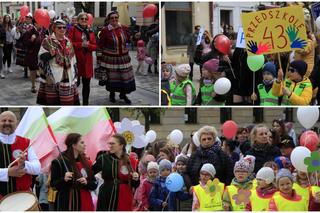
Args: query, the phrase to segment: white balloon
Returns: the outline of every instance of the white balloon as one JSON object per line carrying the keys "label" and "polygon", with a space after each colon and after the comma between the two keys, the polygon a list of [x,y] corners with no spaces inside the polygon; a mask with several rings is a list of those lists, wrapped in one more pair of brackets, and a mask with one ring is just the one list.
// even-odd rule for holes
{"label": "white balloon", "polygon": [[54,10],[50,10],[49,12],[49,16],[52,20],[56,15],[56,14]]}
{"label": "white balloon", "polygon": [[114,125],[117,130],[119,130],[121,127],[121,122],[114,122]]}
{"label": "white balloon", "polygon": [[303,172],[307,172],[307,165],[304,164],[304,159],[311,156],[311,152],[308,148],[301,146],[297,146],[299,147],[294,148],[291,154],[290,158],[293,166],[298,170]]}
{"label": "white balloon", "polygon": [[151,143],[155,141],[157,136],[156,132],[153,130],[149,130],[146,134],[146,141],[147,139],[148,143]]}
{"label": "white balloon", "polygon": [[183,141],[183,134],[180,130],[176,129],[172,131],[169,136],[170,141],[178,145],[179,144]]}
{"label": "white balloon", "polygon": [[215,93],[220,94],[218,95],[223,95],[227,93],[231,88],[231,84],[230,80],[224,77],[220,78],[216,81],[214,85],[214,89]]}
{"label": "white balloon", "polygon": [[314,124],[318,121],[319,115],[319,111],[318,107],[309,106],[307,107],[299,107],[297,111],[297,116],[298,120],[302,126],[306,128],[307,129],[309,129],[314,126]]}
{"label": "white balloon", "polygon": [[316,24],[317,29],[319,29],[320,31],[320,16],[318,17],[317,17],[316,21],[315,25]]}
{"label": "white balloon", "polygon": [[198,147],[200,146],[200,142],[198,132],[195,132],[192,138],[194,144]]}
{"label": "white balloon", "polygon": [[137,120],[133,120],[132,122],[131,120],[132,126],[138,125],[141,125],[139,121]]}
{"label": "white balloon", "polygon": [[132,146],[136,148],[142,148],[146,146],[147,146],[148,142],[146,139],[145,135],[141,135],[139,136],[140,140],[136,140],[136,141],[132,143]]}

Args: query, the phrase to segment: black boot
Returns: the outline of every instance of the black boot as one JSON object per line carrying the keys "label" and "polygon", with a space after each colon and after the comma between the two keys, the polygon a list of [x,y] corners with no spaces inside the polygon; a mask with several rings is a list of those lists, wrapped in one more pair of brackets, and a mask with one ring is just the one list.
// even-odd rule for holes
{"label": "black boot", "polygon": [[131,105],[131,100],[127,97],[125,93],[120,93],[120,97],[119,95],[120,99],[123,99],[124,100],[126,104]]}
{"label": "black boot", "polygon": [[110,92],[109,98],[110,102],[115,103],[116,103],[115,94],[115,92]]}
{"label": "black boot", "polygon": [[24,78],[28,78],[28,68],[26,67],[24,67]]}
{"label": "black boot", "polygon": [[152,73],[151,69],[151,65],[149,65],[148,68],[148,73]]}

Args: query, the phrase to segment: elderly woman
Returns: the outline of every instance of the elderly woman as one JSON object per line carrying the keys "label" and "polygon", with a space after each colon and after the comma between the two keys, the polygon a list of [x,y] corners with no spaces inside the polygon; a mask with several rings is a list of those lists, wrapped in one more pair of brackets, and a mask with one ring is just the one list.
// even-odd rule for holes
{"label": "elderly woman", "polygon": [[55,20],[53,28],[53,34],[43,40],[39,53],[40,61],[40,67],[43,71],[42,76],[42,81],[38,92],[37,103],[43,105],[79,105],[79,95],[77,89],[77,74],[76,59],[72,43],[65,35],[66,31],[66,23],[62,20]]}
{"label": "elderly woman", "polygon": [[262,168],[264,164],[268,161],[273,161],[275,157],[281,156],[281,152],[280,152],[279,148],[275,147],[275,146],[268,143],[268,128],[264,125],[260,124],[255,126],[252,130],[250,134],[251,144],[251,149],[246,152],[246,155],[251,155],[255,157],[255,164],[254,171],[255,173],[260,169]]}
{"label": "elderly woman", "polygon": [[196,152],[192,154],[188,162],[187,171],[189,175],[193,185],[197,185],[199,180],[199,172],[203,164],[207,163],[211,163],[215,167],[216,171],[216,177],[222,182],[226,184],[230,184],[233,177],[233,168],[231,159],[227,155],[215,141],[216,135],[217,137],[217,132],[215,128],[210,126],[203,126],[198,132],[200,143],[200,147],[197,148]]}
{"label": "elderly woman", "polygon": [[136,90],[135,80],[131,63],[130,64],[131,59],[129,55],[129,51],[126,47],[126,44],[130,42],[129,31],[127,27],[122,25],[118,22],[119,18],[118,12],[112,10],[107,16],[107,20],[108,24],[102,30],[100,34],[100,39],[98,43],[99,48],[103,50],[102,51],[101,66],[105,68],[108,75],[108,79],[106,84],[106,88],[110,93],[110,102],[115,103],[116,101],[115,96],[115,92],[120,92],[120,99],[124,100],[126,104],[131,104],[131,100],[126,95]]}
{"label": "elderly woman", "polygon": [[90,85],[90,81],[93,76],[93,61],[92,52],[96,50],[96,42],[94,33],[91,28],[88,27],[88,14],[83,12],[78,15],[77,19],[78,23],[71,28],[69,32],[68,37],[72,42],[75,52],[77,60],[78,76],[78,86],[80,83],[80,76],[82,79],[82,89],[83,105],[88,105],[89,103]]}

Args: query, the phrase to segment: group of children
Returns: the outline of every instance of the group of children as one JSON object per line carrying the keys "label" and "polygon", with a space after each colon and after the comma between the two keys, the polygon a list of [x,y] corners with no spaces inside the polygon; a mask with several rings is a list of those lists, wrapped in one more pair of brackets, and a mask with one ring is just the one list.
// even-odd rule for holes
{"label": "group of children", "polygon": [[[194,83],[189,78],[189,74],[191,69],[188,64],[182,64],[175,67],[169,64],[162,63],[161,88],[161,104],[164,105],[217,105],[224,105],[228,96],[232,96],[232,90],[222,95],[216,94],[214,87],[215,82],[220,78],[226,76],[226,72],[219,70],[219,65],[220,61],[217,59],[211,59],[204,63],[201,69],[202,71],[200,82],[200,87],[197,95]],[[307,64],[302,60],[294,60],[290,64],[285,78],[282,70],[277,71],[274,62],[266,62],[262,68],[262,73],[263,79],[261,83],[257,85],[251,96],[252,103],[258,103],[262,106],[293,105],[309,105],[311,102],[313,91],[312,85],[308,77],[305,76],[307,71]]]}
{"label": "group of children", "polygon": [[[209,163],[204,163],[199,172],[200,177],[198,185],[192,186],[189,176],[187,175],[186,168],[189,158],[183,155],[178,155],[174,164],[165,158],[158,163],[152,161],[147,163],[147,172],[146,177],[141,180],[142,181],[136,193],[140,193],[136,198],[136,210],[171,211],[266,211],[301,211],[320,210],[320,189],[315,182],[315,178],[312,174],[298,171],[295,178],[290,170],[291,167],[281,168],[274,162],[268,162],[259,170],[255,176],[252,173],[254,166],[254,162],[250,161],[246,158],[237,161],[234,167],[234,178],[231,184],[227,186],[215,177],[216,171],[213,165]],[[171,172],[178,172],[183,178],[184,182],[184,186],[179,192],[170,192],[165,185],[166,178],[170,175]]]}

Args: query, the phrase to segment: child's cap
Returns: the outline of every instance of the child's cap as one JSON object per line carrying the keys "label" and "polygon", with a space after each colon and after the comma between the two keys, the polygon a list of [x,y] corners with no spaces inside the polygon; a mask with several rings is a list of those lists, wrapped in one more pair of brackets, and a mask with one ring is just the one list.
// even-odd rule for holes
{"label": "child's cap", "polygon": [[158,171],[159,171],[159,166],[156,162],[152,162],[152,161],[148,163],[147,170],[148,171],[152,169],[154,169]]}
{"label": "child's cap", "polygon": [[306,62],[302,60],[294,60],[296,61],[292,61],[290,64],[289,70],[290,68],[290,67],[295,69],[299,74],[299,75],[303,77],[306,74],[307,68],[308,67]]}
{"label": "child's cap", "polygon": [[240,160],[236,162],[234,168],[234,172],[239,171],[244,171],[249,173],[250,171],[250,166],[248,162],[244,160]]}
{"label": "child's cap", "polygon": [[252,173],[253,173],[255,165],[255,158],[256,160],[255,156],[251,155],[247,155],[242,159],[248,162],[249,166],[249,172]]}
{"label": "child's cap", "polygon": [[144,47],[145,44],[143,40],[138,40],[137,42],[137,46],[140,47]]}
{"label": "child's cap", "polygon": [[268,72],[274,76],[272,77],[276,77],[277,75],[276,68],[274,64],[275,63],[270,62],[266,62],[268,63],[265,63],[263,67],[262,72]]}
{"label": "child's cap", "polygon": [[200,172],[203,171],[208,172],[212,177],[213,179],[216,173],[216,171],[213,165],[209,163],[205,163],[201,168]]}
{"label": "child's cap", "polygon": [[204,63],[203,68],[210,72],[218,71],[219,65],[219,60],[217,59],[211,59]]}
{"label": "child's cap", "polygon": [[292,164],[291,163],[290,159],[286,157],[282,156],[278,156],[280,157],[276,157],[274,160],[276,164],[277,164],[279,169],[285,168],[288,169],[290,168]]}
{"label": "child's cap", "polygon": [[178,155],[176,158],[175,163],[178,164],[176,163],[181,162],[185,165],[187,165],[188,161],[188,157],[182,154],[183,155]]}
{"label": "child's cap", "polygon": [[160,161],[159,166],[159,170],[161,171],[165,169],[167,169],[171,170],[172,168],[172,164],[169,160],[165,159],[164,159]]}
{"label": "child's cap", "polygon": [[176,67],[176,72],[179,76],[184,77],[188,77],[189,73],[190,73],[191,69],[189,64],[182,64]]}
{"label": "child's cap", "polygon": [[281,168],[283,169],[280,169],[276,176],[276,182],[278,185],[278,182],[281,178],[286,177],[288,177],[293,183],[294,179],[293,181],[293,176],[289,170],[287,169]]}
{"label": "child's cap", "polygon": [[274,175],[274,171],[269,167],[263,167],[257,172],[256,177],[257,179],[261,179],[266,181],[267,184],[269,184],[273,182],[275,177]]}

